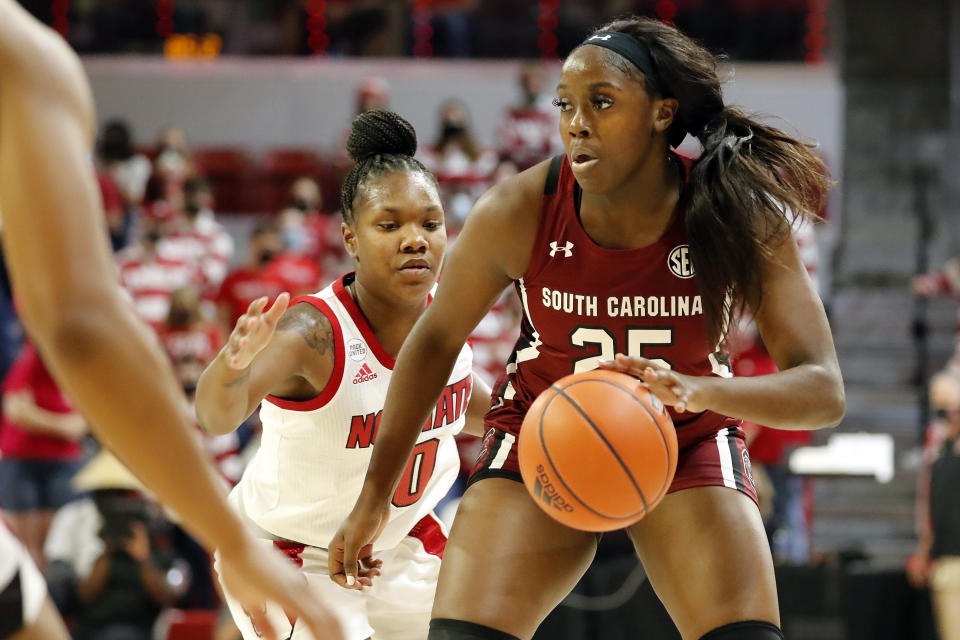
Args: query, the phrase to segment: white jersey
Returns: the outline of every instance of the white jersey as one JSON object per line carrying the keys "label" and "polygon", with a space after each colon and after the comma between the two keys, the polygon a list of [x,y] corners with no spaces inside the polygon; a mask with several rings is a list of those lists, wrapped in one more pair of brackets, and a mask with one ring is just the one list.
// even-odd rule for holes
{"label": "white jersey", "polygon": [[0,637],[4,638],[24,627],[32,626],[36,621],[47,595],[45,580],[34,564],[29,553],[8,527],[0,514],[0,614]]}
{"label": "white jersey", "polygon": [[[348,273],[317,294],[294,299],[291,304],[310,303],[327,316],[334,331],[335,363],[331,380],[321,394],[312,400],[297,402],[268,396],[261,405],[260,416],[263,426],[261,444],[233,492],[232,500],[255,525],[276,537],[325,548],[359,496],[372,451],[394,363],[378,341],[345,286],[354,278]],[[464,344],[438,404],[424,426],[392,500],[390,520],[377,541],[377,549],[393,548],[447,493],[458,475],[460,463],[454,436],[462,430],[472,389],[472,350]]]}

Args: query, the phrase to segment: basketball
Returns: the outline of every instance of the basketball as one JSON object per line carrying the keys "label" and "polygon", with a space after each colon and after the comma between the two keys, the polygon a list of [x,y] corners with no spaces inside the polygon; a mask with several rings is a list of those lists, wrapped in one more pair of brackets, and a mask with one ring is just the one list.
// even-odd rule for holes
{"label": "basketball", "polygon": [[566,526],[587,531],[608,531],[623,528],[636,522],[657,505],[666,493],[673,479],[677,464],[677,441],[673,423],[663,404],[634,378],[624,374],[600,369],[563,377],[538,396],[525,417],[519,439],[518,456],[524,483],[536,503],[549,515]]}

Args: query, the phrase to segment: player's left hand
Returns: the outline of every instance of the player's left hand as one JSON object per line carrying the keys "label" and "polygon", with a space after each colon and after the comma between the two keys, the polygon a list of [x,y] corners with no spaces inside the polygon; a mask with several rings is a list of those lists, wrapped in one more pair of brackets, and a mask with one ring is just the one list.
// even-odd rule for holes
{"label": "player's left hand", "polygon": [[656,396],[666,405],[672,406],[678,412],[701,412],[707,409],[703,402],[702,381],[699,377],[676,373],[658,363],[642,357],[633,357],[617,353],[614,360],[604,360],[599,363],[600,368],[627,374],[637,378]]}

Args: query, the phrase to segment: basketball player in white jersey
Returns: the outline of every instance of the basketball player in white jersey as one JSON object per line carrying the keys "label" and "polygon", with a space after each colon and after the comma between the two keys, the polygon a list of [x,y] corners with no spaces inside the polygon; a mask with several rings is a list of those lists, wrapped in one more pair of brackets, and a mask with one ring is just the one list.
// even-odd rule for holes
{"label": "basketball player in white jersey", "polygon": [[[298,615],[320,638],[341,639],[335,620],[301,588],[300,579],[279,554],[264,554],[222,495],[217,474],[196,441],[191,416],[168,362],[144,326],[138,321],[117,284],[90,157],[96,120],[89,87],[77,57],[57,34],[36,21],[13,0],[0,0],[0,203],[3,246],[22,320],[60,386],[68,392],[103,443],[109,445],[208,548],[220,548],[224,567],[222,578],[256,616],[260,604],[270,597]],[[69,636],[47,593],[42,578],[10,531],[0,522],[0,640],[67,640]],[[277,637],[261,616],[260,622],[267,638]]]}
{"label": "basketball player in white jersey", "polygon": [[[213,434],[232,431],[262,402],[263,435],[260,447],[231,496],[232,503],[263,536],[264,544],[282,548],[302,569],[311,588],[339,615],[347,640],[422,640],[426,635],[446,535],[432,511],[459,474],[459,459],[453,436],[469,423],[468,431],[480,435],[490,390],[472,375],[472,348],[463,345],[430,419],[424,424],[375,550],[383,565],[366,565],[357,579],[369,587],[371,575],[380,576],[369,589],[342,589],[329,579],[326,545],[360,493],[396,356],[411,327],[426,308],[441,265],[446,242],[444,219],[435,178],[415,159],[416,135],[410,124],[393,112],[369,111],[355,118],[347,149],[357,162],[346,179],[341,196],[344,243],[357,268],[316,294],[292,300],[283,293],[266,313],[266,297],[254,302],[238,322],[225,347],[202,376],[197,391],[197,412],[202,427]],[[226,588],[228,604],[245,640],[255,640],[257,630]],[[279,628],[288,620],[277,608],[267,613]],[[308,638],[293,621],[292,639]]]}

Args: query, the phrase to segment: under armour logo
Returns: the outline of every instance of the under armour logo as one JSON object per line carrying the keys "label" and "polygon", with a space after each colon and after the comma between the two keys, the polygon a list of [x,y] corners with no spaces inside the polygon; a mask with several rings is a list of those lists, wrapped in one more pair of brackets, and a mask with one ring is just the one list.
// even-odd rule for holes
{"label": "under armour logo", "polygon": [[595,40],[602,40],[604,41],[609,40],[612,36],[611,34],[601,35],[597,34],[592,36],[588,39],[588,41]]}
{"label": "under armour logo", "polygon": [[559,246],[557,241],[551,241],[550,244],[551,249],[549,253],[550,257],[554,257],[559,252],[563,252],[563,257],[572,257],[572,249],[574,246],[573,242],[567,241],[563,247]]}

